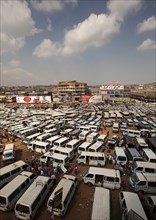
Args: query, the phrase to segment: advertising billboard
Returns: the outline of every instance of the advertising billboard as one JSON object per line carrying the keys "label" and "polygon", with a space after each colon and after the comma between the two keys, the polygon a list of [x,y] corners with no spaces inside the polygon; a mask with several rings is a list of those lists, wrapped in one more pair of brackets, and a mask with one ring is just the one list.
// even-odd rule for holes
{"label": "advertising billboard", "polygon": [[89,101],[90,103],[94,103],[103,102],[104,100],[103,101],[103,96],[101,95],[95,95],[91,97],[90,97]]}
{"label": "advertising billboard", "polygon": [[16,96],[16,102],[19,103],[51,103],[51,96]]}
{"label": "advertising billboard", "polygon": [[105,90],[103,91],[108,90],[124,90],[124,85],[122,84],[113,84],[111,85],[105,84],[101,86],[100,89],[101,90]]}

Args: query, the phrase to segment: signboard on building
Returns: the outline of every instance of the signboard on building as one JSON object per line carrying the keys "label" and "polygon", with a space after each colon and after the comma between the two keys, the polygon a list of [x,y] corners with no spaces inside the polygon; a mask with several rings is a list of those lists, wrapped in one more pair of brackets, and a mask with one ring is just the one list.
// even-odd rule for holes
{"label": "signboard on building", "polygon": [[51,103],[51,96],[16,96],[16,102],[19,103]]}
{"label": "signboard on building", "polygon": [[91,97],[90,97],[89,101],[90,103],[94,103],[103,102],[103,96],[101,95],[95,95]]}
{"label": "signboard on building", "polygon": [[90,101],[88,100],[92,97],[89,95],[84,95],[82,96],[81,97],[82,101]]}
{"label": "signboard on building", "polygon": [[101,90],[124,90],[124,85],[122,84],[113,84],[111,85],[105,84],[101,86],[100,89]]}

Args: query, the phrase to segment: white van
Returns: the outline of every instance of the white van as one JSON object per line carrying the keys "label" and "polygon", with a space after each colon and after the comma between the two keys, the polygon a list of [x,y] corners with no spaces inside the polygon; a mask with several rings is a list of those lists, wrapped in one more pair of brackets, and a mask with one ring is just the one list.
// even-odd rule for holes
{"label": "white van", "polygon": [[148,145],[143,138],[139,137],[136,137],[136,148],[140,150],[140,149],[147,148],[148,148]]}
{"label": "white van", "polygon": [[106,168],[90,167],[88,171],[83,175],[83,179],[84,183],[88,184],[90,186],[94,185],[97,186],[101,186],[110,189],[120,189],[121,179],[119,170],[109,169]]}
{"label": "white van", "polygon": [[126,155],[129,162],[129,163],[133,163],[135,161],[143,161],[143,159],[141,155],[137,149],[132,147],[126,147],[125,150]]}
{"label": "white van", "polygon": [[28,144],[33,141],[40,135],[42,134],[40,132],[36,132],[38,133],[35,133],[26,137],[23,141],[24,144]]}
{"label": "white van", "polygon": [[38,176],[35,180],[24,193],[16,203],[14,211],[15,211],[15,216],[20,219],[25,219],[25,220],[34,218],[39,208],[43,202],[48,193],[52,186],[52,181],[49,177],[43,176]]}
{"label": "white van", "polygon": [[130,137],[140,137],[141,135],[141,131],[139,130],[125,129],[122,133],[124,137],[126,135]]}
{"label": "white van", "polygon": [[156,173],[156,164],[154,163],[142,161],[135,161],[132,165],[131,167],[132,173],[140,172],[149,173]]}
{"label": "white van", "polygon": [[68,160],[72,160],[74,157],[74,150],[70,148],[62,147],[56,147],[56,149],[54,145],[54,149],[55,148],[53,152],[56,153],[65,155],[70,159]]}
{"label": "white van", "polygon": [[104,145],[107,141],[108,139],[108,136],[104,134],[102,134],[98,136],[97,141],[99,141],[103,142]]}
{"label": "white van", "polygon": [[15,146],[12,142],[11,144],[6,144],[3,152],[2,161],[5,163],[9,163],[14,162],[15,158]]}
{"label": "white van", "polygon": [[78,182],[77,178],[71,175],[64,175],[52,193],[49,198],[47,204],[47,208],[49,212],[53,211],[53,214],[59,216],[59,217],[63,217],[65,214],[74,195],[78,184]]}
{"label": "white van", "polygon": [[21,160],[18,161],[13,163],[9,165],[5,166],[0,169],[0,188],[5,184],[9,182],[21,172],[24,170],[28,170],[28,171],[30,170],[30,166],[28,164]]}
{"label": "white van", "polygon": [[56,135],[51,137],[47,139],[46,138],[46,142],[47,142],[51,145],[49,146],[53,146],[53,143],[57,140],[61,138],[61,136],[60,135]]}
{"label": "white van", "polygon": [[114,153],[114,157],[115,161],[117,164],[121,164],[122,166],[126,165],[127,161],[127,157],[125,153],[125,152],[122,147],[117,147],[113,148],[115,149]]}
{"label": "white van", "polygon": [[87,142],[83,142],[78,148],[78,152],[79,154],[84,151],[84,152],[88,151],[88,149],[91,145],[91,143]]}
{"label": "white van", "polygon": [[114,122],[113,125],[112,131],[115,133],[116,131],[118,134],[119,130],[119,126],[120,127],[118,122]]}
{"label": "white van", "polygon": [[99,135],[98,133],[94,132],[93,132],[89,134],[86,139],[87,142],[92,143],[96,141]]}
{"label": "white van", "polygon": [[49,133],[46,133],[42,134],[38,136],[37,135],[36,141],[42,141],[42,142],[46,141],[46,139],[50,138],[52,135]]}
{"label": "white van", "polygon": [[12,209],[17,201],[20,197],[25,191],[36,177],[37,176],[32,173],[33,172],[23,171],[10,182],[6,185],[0,190],[0,210],[4,211],[8,211]]}
{"label": "white van", "polygon": [[81,165],[86,165],[84,164],[95,166],[105,166],[106,161],[105,154],[100,152],[82,152],[78,158],[77,159],[77,163]]}
{"label": "white van", "polygon": [[130,176],[128,181],[130,186],[135,192],[139,192],[140,191],[144,193],[150,193],[155,194],[156,184],[156,174],[150,173],[145,173],[139,172],[139,173],[137,172]]}
{"label": "white van", "polygon": [[63,137],[59,139],[55,141],[54,141],[53,145],[56,146],[60,147],[58,146],[62,147],[65,147],[68,142],[69,142],[69,138],[67,137]]}
{"label": "white van", "polygon": [[89,136],[90,132],[91,131],[82,131],[79,135],[79,139],[83,141],[85,141],[87,137],[88,134]]}
{"label": "white van", "polygon": [[103,142],[98,141],[94,143],[89,147],[88,151],[93,152],[102,152],[104,148]]}
{"label": "white van", "polygon": [[94,195],[93,200],[91,215],[91,220],[110,220],[110,190],[105,188],[99,187],[95,187]]}
{"label": "white van", "polygon": [[68,148],[75,150],[74,151],[75,153],[78,147],[79,147],[82,142],[80,140],[76,139],[73,139],[67,143],[65,147]]}
{"label": "white van", "polygon": [[151,149],[148,148],[142,149],[141,155],[142,154],[144,160],[148,162],[155,163],[156,163],[156,155]]}
{"label": "white van", "polygon": [[123,191],[119,192],[119,198],[121,210],[121,219],[123,220],[140,219],[144,220],[148,220],[147,218],[144,210],[138,195],[136,193],[130,192]]}
{"label": "white van", "polygon": [[28,150],[31,151],[35,151],[39,153],[46,153],[50,148],[50,144],[46,142],[34,140],[35,141],[33,141],[29,144],[27,146]]}

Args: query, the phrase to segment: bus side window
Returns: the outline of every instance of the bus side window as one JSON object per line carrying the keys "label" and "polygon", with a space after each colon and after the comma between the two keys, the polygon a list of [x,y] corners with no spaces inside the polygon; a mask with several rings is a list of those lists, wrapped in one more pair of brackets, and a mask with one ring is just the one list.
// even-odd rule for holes
{"label": "bus side window", "polygon": [[114,182],[114,178],[112,177],[107,177],[107,181],[110,182]]}

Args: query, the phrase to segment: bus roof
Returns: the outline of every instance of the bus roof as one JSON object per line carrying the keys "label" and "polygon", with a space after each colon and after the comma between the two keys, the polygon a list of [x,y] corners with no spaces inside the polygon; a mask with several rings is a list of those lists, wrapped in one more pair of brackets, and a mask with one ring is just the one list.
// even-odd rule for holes
{"label": "bus roof", "polygon": [[79,155],[82,156],[90,156],[99,157],[103,157],[106,155],[104,153],[100,152],[95,152],[85,151],[87,152],[83,152]]}
{"label": "bus roof", "polygon": [[119,170],[112,169],[106,168],[92,167],[89,168],[89,173],[101,175],[106,175],[114,177],[120,177],[120,173]]}
{"label": "bus roof", "polygon": [[154,173],[141,173],[139,172],[135,174],[135,176],[136,174],[140,182],[141,181],[146,181],[147,180],[152,182],[156,182],[156,174]]}
{"label": "bus roof", "polygon": [[110,219],[110,190],[102,187],[95,187],[94,198],[92,209],[92,216],[91,220],[106,220]]}
{"label": "bus roof", "polygon": [[32,202],[36,199],[38,195],[41,191],[44,186],[49,180],[51,178],[44,176],[38,176],[34,181],[24,193],[20,198],[17,203],[19,204],[20,203],[24,205],[28,205],[28,206],[32,204]]}
{"label": "bus roof", "polygon": [[142,206],[139,198],[137,194],[132,192],[124,192],[123,190],[122,194],[123,193],[125,200],[128,211],[128,213],[131,209],[132,210],[138,214],[145,220],[147,220],[147,218],[145,214],[144,210]]}
{"label": "bus roof", "polygon": [[24,161],[21,160],[16,162],[3,167],[0,169],[0,176],[1,176],[6,173],[15,169],[16,168],[20,167],[26,164]]}

